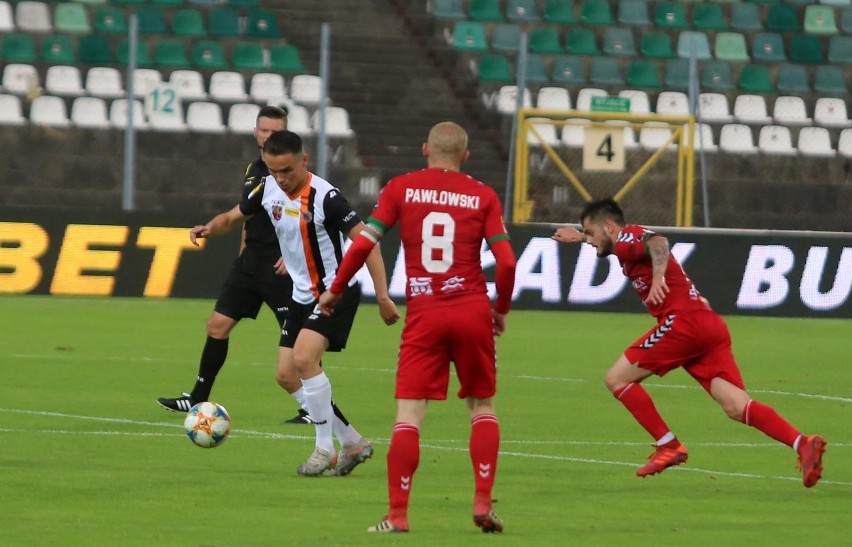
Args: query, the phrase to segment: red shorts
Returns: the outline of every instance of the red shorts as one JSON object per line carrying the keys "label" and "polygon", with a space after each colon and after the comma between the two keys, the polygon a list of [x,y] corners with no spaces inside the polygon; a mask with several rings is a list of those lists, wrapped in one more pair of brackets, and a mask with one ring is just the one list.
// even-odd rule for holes
{"label": "red shorts", "polygon": [[710,383],[714,377],[719,377],[744,390],[744,385],[731,349],[731,339],[726,324],[718,314],[710,310],[697,310],[670,316],[631,345],[625,352],[626,359],[642,368],[661,376],[681,366],[710,394]]}
{"label": "red shorts", "polygon": [[399,355],[395,395],[396,399],[415,399],[446,400],[449,383],[450,362],[454,362],[457,377],[460,383],[459,398],[473,397],[484,398],[493,396],[496,392],[496,352],[493,334],[491,308],[488,298],[483,294],[455,299],[451,304],[412,310],[408,307]]}

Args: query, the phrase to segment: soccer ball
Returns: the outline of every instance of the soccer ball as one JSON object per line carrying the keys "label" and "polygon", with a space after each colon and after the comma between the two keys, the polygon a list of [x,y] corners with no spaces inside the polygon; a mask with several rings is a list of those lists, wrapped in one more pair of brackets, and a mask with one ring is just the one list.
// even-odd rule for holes
{"label": "soccer ball", "polygon": [[187,414],[184,425],[187,434],[191,441],[198,446],[205,448],[216,447],[225,441],[230,431],[230,416],[224,407],[214,402],[202,402],[193,406]]}

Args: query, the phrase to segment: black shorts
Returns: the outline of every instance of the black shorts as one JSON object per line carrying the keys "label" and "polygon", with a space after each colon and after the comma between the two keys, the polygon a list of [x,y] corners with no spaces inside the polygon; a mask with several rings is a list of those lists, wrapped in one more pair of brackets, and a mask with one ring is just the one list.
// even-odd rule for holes
{"label": "black shorts", "polygon": [[266,303],[275,315],[279,325],[283,324],[292,294],[292,281],[289,275],[277,275],[274,270],[274,262],[258,264],[256,268],[240,268],[238,258],[224,283],[214,308],[215,311],[236,321],[246,318],[255,319],[262,304]]}
{"label": "black shorts", "polygon": [[317,332],[328,339],[329,345],[326,351],[338,352],[344,349],[360,302],[361,290],[359,284],[355,284],[344,292],[335,308],[334,313],[330,316],[324,316],[319,312],[316,301],[310,304],[301,304],[291,300],[286,320],[283,326],[279,346],[293,348],[300,330],[305,329]]}

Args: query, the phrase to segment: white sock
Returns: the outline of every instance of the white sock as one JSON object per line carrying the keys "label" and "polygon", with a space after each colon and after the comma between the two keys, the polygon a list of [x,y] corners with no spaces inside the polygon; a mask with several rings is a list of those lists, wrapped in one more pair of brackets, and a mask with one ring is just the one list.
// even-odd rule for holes
{"label": "white sock", "polygon": [[656,441],[656,446],[661,446],[671,441],[675,438],[675,435],[670,431],[669,431],[662,437]]}
{"label": "white sock", "polygon": [[304,387],[301,387],[290,395],[297,401],[301,408],[306,410],[305,405],[305,400]]}
{"label": "white sock", "polygon": [[792,447],[794,451],[798,452],[798,448],[802,439],[803,435],[799,434],[793,444],[793,447]]}
{"label": "white sock", "polygon": [[341,445],[351,445],[357,443],[361,438],[360,433],[350,424],[344,423],[335,413],[334,415],[332,423],[333,434],[337,438]]}
{"label": "white sock", "polygon": [[314,422],[316,434],[316,446],[330,452],[334,452],[334,445],[332,437],[332,424],[334,416],[331,404],[331,384],[325,373],[321,372],[320,374],[312,378],[302,380],[305,397],[305,405],[309,414]]}

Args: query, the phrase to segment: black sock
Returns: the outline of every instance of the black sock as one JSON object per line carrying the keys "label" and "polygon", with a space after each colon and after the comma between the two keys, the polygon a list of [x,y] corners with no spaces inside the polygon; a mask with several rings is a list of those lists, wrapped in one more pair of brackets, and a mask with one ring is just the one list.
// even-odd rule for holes
{"label": "black sock", "polygon": [[191,393],[191,397],[194,402],[208,401],[216,376],[224,364],[227,356],[228,350],[229,339],[216,339],[208,336],[201,357],[198,376],[196,383]]}
{"label": "black sock", "polygon": [[332,401],[332,406],[334,414],[341,420],[345,426],[349,426],[349,422],[348,421],[342,412],[333,400]]}

